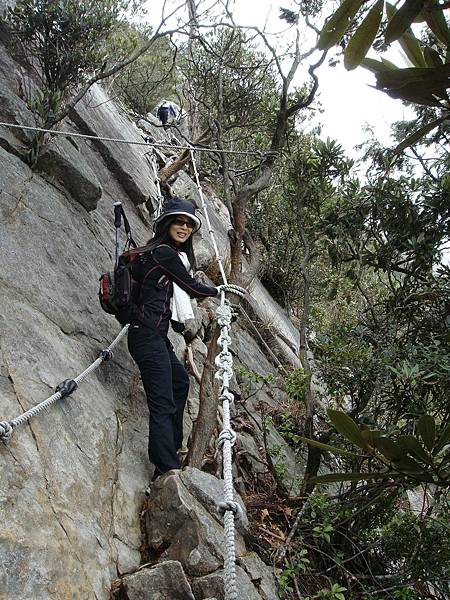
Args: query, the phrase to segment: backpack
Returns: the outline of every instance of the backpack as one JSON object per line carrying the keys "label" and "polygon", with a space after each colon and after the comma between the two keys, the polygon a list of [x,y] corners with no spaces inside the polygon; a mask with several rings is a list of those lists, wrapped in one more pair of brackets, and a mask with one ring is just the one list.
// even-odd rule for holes
{"label": "backpack", "polygon": [[[116,235],[115,258],[115,265],[114,270],[102,273],[99,279],[100,284],[98,294],[101,307],[104,311],[117,317],[121,321],[123,321],[131,302],[133,296],[139,284],[133,277],[132,272],[132,266],[143,257],[143,253],[136,249],[136,244],[131,235],[131,230],[121,203],[114,204]],[[127,236],[127,240],[125,246],[125,251],[119,256],[118,252],[119,242],[119,233],[122,216]]]}
{"label": "backpack", "polygon": [[117,267],[112,271],[106,272],[100,275],[99,298],[100,304],[103,310],[108,313],[116,316],[121,312],[128,307],[132,298],[133,292],[138,283],[132,278],[132,266],[136,258],[139,254],[132,251],[125,251],[119,258]]}

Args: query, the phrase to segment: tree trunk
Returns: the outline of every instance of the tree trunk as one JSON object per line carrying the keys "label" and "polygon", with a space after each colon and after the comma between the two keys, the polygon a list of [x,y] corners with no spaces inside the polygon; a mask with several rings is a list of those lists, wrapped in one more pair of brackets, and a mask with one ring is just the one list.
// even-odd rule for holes
{"label": "tree trunk", "polygon": [[205,454],[215,426],[217,418],[218,396],[216,389],[214,375],[214,359],[217,353],[217,343],[220,332],[220,328],[216,326],[213,336],[209,344],[208,351],[202,375],[200,387],[200,403],[199,412],[195,426],[192,441],[189,445],[189,449],[187,457],[187,464],[198,469],[202,469],[203,458]]}

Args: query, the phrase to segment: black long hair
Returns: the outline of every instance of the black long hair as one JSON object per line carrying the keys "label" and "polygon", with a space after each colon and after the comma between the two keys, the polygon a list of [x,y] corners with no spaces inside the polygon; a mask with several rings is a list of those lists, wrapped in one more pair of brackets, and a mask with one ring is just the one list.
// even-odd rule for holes
{"label": "black long hair", "polygon": [[179,251],[185,252],[191,266],[191,269],[195,271],[195,258],[192,239],[194,238],[192,233],[185,242],[175,245],[170,235],[169,231],[171,226],[174,222],[178,215],[176,215],[171,215],[163,219],[157,224],[154,236],[150,238],[144,248],[139,249],[142,251],[150,251],[162,244],[167,244]]}

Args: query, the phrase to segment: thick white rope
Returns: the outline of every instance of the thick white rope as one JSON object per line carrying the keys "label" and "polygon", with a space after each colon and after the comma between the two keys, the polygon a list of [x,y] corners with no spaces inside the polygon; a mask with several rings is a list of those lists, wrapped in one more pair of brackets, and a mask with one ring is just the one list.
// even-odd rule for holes
{"label": "thick white rope", "polygon": [[124,336],[128,329],[129,325],[126,325],[120,332],[110,345],[106,349],[101,351],[98,358],[78,376],[72,380],[67,380],[58,386],[64,389],[61,391],[56,391],[53,395],[48,398],[17,417],[9,421],[0,421],[0,441],[7,442],[11,437],[15,428],[22,425],[41,412],[48,409],[54,403],[73,392],[78,386],[89,374],[95,370],[105,361],[110,359],[114,348]]}
{"label": "thick white rope", "polygon": [[228,302],[225,298],[225,292],[221,290],[221,303],[216,312],[217,321],[221,331],[218,342],[222,349],[215,361],[218,370],[215,376],[221,383],[220,399],[223,406],[223,428],[218,439],[218,446],[222,449],[223,457],[224,501],[220,503],[218,507],[224,518],[224,529],[226,548],[224,564],[224,574],[225,600],[238,600],[236,585],[236,577],[235,564],[236,560],[235,543],[235,515],[239,516],[243,509],[234,501],[234,493],[232,471],[232,447],[236,440],[236,435],[231,426],[230,415],[230,404],[235,400],[229,389],[230,381],[233,375],[232,364],[232,356],[228,348],[231,343],[229,332],[231,327],[232,312]]}
{"label": "thick white rope", "polygon": [[242,296],[242,288],[228,284],[223,263],[214,234],[200,182],[193,147],[190,151],[192,165],[204,215],[224,285],[220,290],[221,300],[220,305],[216,311],[216,318],[221,331],[218,342],[222,349],[216,358],[215,363],[218,369],[215,376],[221,383],[220,399],[223,407],[223,428],[218,437],[218,447],[222,449],[223,459],[224,501],[219,503],[218,508],[224,519],[225,550],[224,569],[224,591],[225,600],[238,600],[236,581],[235,518],[239,519],[243,516],[241,507],[234,499],[234,491],[232,471],[232,447],[236,440],[236,434],[231,427],[230,410],[230,405],[233,401],[234,397],[229,388],[231,378],[233,377],[232,358],[229,348],[231,341],[230,335],[231,323],[233,314],[229,302],[225,298],[225,288]]}

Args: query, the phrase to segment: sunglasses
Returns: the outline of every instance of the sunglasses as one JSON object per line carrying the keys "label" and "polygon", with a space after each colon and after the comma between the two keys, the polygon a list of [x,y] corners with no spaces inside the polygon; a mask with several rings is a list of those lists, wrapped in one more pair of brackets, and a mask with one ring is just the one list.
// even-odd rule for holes
{"label": "sunglasses", "polygon": [[179,218],[175,218],[173,222],[173,224],[180,226],[182,226],[186,225],[188,227],[186,228],[193,229],[194,227],[194,223],[192,220],[188,219]]}

